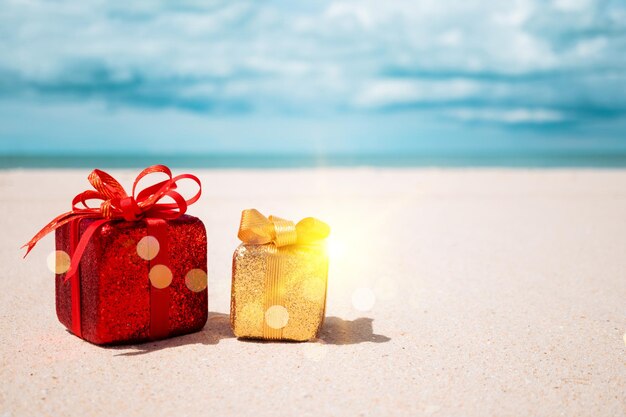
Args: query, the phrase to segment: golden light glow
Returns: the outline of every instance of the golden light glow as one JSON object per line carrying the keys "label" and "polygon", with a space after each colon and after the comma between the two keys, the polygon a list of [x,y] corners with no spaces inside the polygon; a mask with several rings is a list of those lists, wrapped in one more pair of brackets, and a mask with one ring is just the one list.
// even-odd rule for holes
{"label": "golden light glow", "polygon": [[363,287],[355,290],[352,295],[352,303],[354,308],[358,310],[363,312],[371,310],[376,302],[376,298],[374,292],[369,288]]}
{"label": "golden light glow", "polygon": [[195,292],[199,292],[203,290],[207,287],[207,273],[201,269],[192,269],[185,275],[185,283],[189,290]]}
{"label": "golden light glow", "polygon": [[[385,243],[385,239],[379,239],[384,236],[384,230],[379,230],[378,218],[373,218],[366,212],[345,209],[332,203],[328,208],[326,212],[322,211],[319,217],[325,219],[332,228],[332,232],[328,238],[326,247],[329,259],[329,272],[328,289],[329,297],[345,300],[343,307],[351,309],[352,294],[357,287],[370,286],[371,291],[375,291],[374,283],[376,279],[386,272],[382,266],[386,253],[390,246]],[[357,298],[362,298],[357,292]],[[363,303],[357,302],[361,307]]]}
{"label": "golden light glow", "polygon": [[152,267],[149,273],[149,278],[152,284],[155,288],[162,289],[167,287],[171,284],[173,276],[171,270],[166,266],[162,264],[159,264]]}
{"label": "golden light glow", "polygon": [[138,256],[145,260],[150,260],[154,259],[157,255],[159,251],[160,247],[158,240],[153,236],[148,235],[144,237],[138,242],[137,247],[137,252]]}
{"label": "golden light glow", "polygon": [[345,255],[345,244],[341,241],[335,238],[332,235],[327,238],[326,247],[329,258],[331,262],[334,260],[341,258]]}
{"label": "golden light glow", "polygon": [[268,326],[274,329],[279,329],[284,328],[287,324],[289,320],[289,314],[286,308],[280,305],[273,305],[268,308],[265,313],[265,320]]}
{"label": "golden light glow", "polygon": [[64,274],[69,270],[71,262],[71,258],[67,252],[60,250],[49,253],[47,260],[47,266],[53,273],[58,274]]}

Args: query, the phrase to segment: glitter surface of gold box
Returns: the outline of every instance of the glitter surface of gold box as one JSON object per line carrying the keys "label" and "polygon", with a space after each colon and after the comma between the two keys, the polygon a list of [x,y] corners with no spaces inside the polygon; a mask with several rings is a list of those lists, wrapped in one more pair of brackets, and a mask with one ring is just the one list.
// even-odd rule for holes
{"label": "glitter surface of gold box", "polygon": [[[314,339],[322,325],[324,320],[327,284],[328,264],[325,241],[318,238],[327,234],[329,229],[327,225],[315,219],[310,218],[309,225],[325,228],[326,232],[321,234],[317,233],[315,239],[302,238],[307,234],[304,227],[276,218],[266,218],[254,210],[254,216],[260,216],[270,222],[262,227],[269,230],[267,239],[242,238],[244,242],[235,251],[233,258],[233,268],[231,302],[231,326],[236,337],[272,340],[283,340],[304,341]],[[293,235],[290,240],[281,239],[281,230],[287,230],[289,234],[300,230],[300,237]],[[257,243],[268,239],[272,241],[262,244]],[[285,222],[292,225],[285,229]],[[240,227],[240,239],[242,235]],[[256,243],[245,243],[251,241]]]}

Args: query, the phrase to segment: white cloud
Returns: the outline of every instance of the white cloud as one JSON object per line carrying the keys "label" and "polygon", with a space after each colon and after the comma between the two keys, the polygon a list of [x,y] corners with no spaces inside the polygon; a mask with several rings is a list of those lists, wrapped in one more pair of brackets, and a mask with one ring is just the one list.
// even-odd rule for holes
{"label": "white cloud", "polygon": [[530,18],[534,8],[533,2],[524,0],[520,0],[513,2],[507,2],[508,7],[504,10],[497,11],[491,15],[492,21],[498,25],[509,27],[513,26],[518,27],[524,24]]}
{"label": "white cloud", "polygon": [[396,80],[390,79],[368,83],[364,90],[355,97],[355,104],[360,107],[382,107],[397,104],[408,104],[424,102],[437,102],[455,100],[471,97],[481,92],[479,84],[474,82],[464,80],[434,81],[427,82],[423,81],[401,80]]}
{"label": "white cloud", "polygon": [[344,2],[335,2],[330,4],[330,5],[325,12],[325,17],[332,19],[353,19],[364,27],[371,27],[373,23],[373,18],[369,9],[365,7],[352,3]]}
{"label": "white cloud", "polygon": [[488,108],[484,109],[464,108],[449,111],[450,116],[465,121],[496,122],[510,124],[539,124],[559,122],[564,121],[565,117],[561,112],[548,109],[530,109],[526,108],[506,109],[492,109]]}
{"label": "white cloud", "polygon": [[574,11],[584,11],[588,9],[592,6],[592,0],[555,0],[553,3],[556,9],[569,12]]}

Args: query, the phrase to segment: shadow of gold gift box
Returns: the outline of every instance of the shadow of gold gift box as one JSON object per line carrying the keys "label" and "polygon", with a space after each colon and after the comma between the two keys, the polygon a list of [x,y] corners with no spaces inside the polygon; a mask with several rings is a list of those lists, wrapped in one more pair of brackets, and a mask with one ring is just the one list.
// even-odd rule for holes
{"label": "shadow of gold gift box", "polygon": [[329,226],[316,218],[306,218],[296,223],[273,216],[266,217],[254,209],[243,210],[238,236],[243,243],[234,251],[231,302],[231,326],[236,337],[257,339],[304,341],[315,338],[324,320],[327,284],[328,262],[325,240],[330,232]]}

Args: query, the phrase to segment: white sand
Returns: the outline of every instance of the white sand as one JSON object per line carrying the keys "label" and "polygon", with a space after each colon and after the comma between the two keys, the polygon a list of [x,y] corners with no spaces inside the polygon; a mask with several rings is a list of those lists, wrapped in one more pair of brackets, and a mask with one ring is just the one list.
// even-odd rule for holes
{"label": "white sand", "polygon": [[[67,209],[73,196],[87,187],[86,171],[7,171],[0,173],[0,202],[2,209],[0,251],[4,288],[0,295],[0,416],[105,416],[128,415],[163,416],[314,416],[418,416],[624,416],[626,410],[626,171],[560,170],[382,170],[358,169],[308,171],[203,171],[204,197],[189,211],[205,221],[209,235],[210,320],[203,332],[156,343],[112,348],[97,347],[68,334],[55,318],[53,278],[46,265],[46,257],[53,248],[53,237],[46,238],[24,262],[18,248],[48,220]],[[332,225],[334,254],[331,267],[327,323],[321,336],[325,344],[248,343],[232,338],[228,323],[230,264],[241,209],[250,207],[294,219],[314,214]],[[357,311],[351,297],[359,286],[357,304],[364,305],[372,292],[377,298],[371,311]],[[129,186],[133,172],[114,172]]]}

